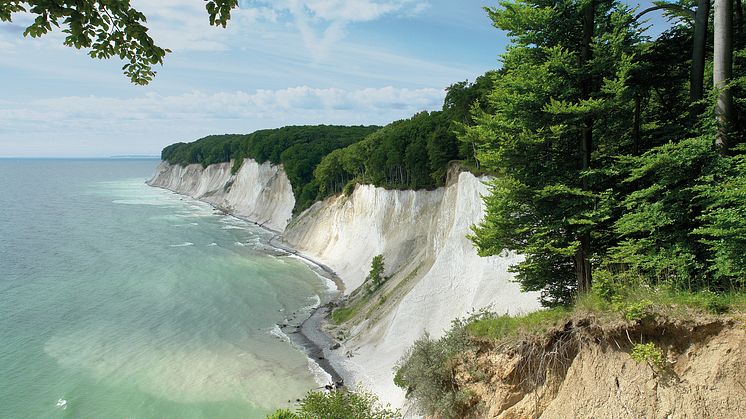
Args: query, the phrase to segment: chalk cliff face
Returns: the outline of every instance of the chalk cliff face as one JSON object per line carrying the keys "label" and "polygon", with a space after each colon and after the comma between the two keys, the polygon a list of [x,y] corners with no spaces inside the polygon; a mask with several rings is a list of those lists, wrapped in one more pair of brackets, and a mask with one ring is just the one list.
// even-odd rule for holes
{"label": "chalk cliff face", "polygon": [[[404,392],[393,385],[393,367],[410,345],[425,333],[438,336],[448,329],[452,320],[484,307],[503,313],[517,313],[535,310],[539,307],[537,293],[521,293],[507,268],[518,260],[513,254],[484,258],[479,257],[467,236],[471,227],[485,215],[481,195],[488,192],[482,180],[469,173],[451,173],[448,186],[431,191],[399,191],[360,184],[350,196],[337,196],[315,204],[290,222],[294,201],[290,184],[281,168],[246,160],[238,173],[231,177],[229,163],[212,165],[204,169],[198,165],[182,167],[162,163],[150,184],[188,195],[226,209],[239,216],[282,232],[282,239],[302,253],[334,270],[345,284],[345,293],[349,294],[363,284],[374,256],[383,254],[386,267],[386,302],[375,309],[375,315],[353,320],[355,324],[343,349],[328,354],[353,373],[357,382],[378,394],[383,401],[399,406],[404,402]],[[350,359],[340,356],[349,350],[355,355]]]}
{"label": "chalk cliff face", "polygon": [[383,254],[393,302],[381,305],[378,315],[363,321],[351,330],[352,337],[345,347],[356,356],[344,362],[347,369],[353,370],[358,382],[376,392],[385,401],[400,406],[404,400],[404,393],[393,385],[393,369],[396,363],[414,341],[426,332],[437,337],[447,329],[454,318],[466,316],[472,310],[488,307],[497,312],[514,314],[538,309],[538,294],[522,293],[507,268],[518,260],[513,254],[485,258],[479,257],[467,236],[471,227],[485,215],[481,195],[488,193],[483,181],[468,173],[454,174],[448,186],[432,191],[408,191],[388,190],[367,185],[357,187],[350,197],[339,196],[317,203],[290,223],[284,235],[285,240],[295,248],[334,269],[344,281],[348,295],[364,282],[374,255]]}
{"label": "chalk cliff face", "polygon": [[184,167],[163,162],[158,166],[155,176],[147,183],[152,186],[168,189],[209,203],[239,217],[250,220],[270,229],[278,231],[284,230],[292,216],[292,212],[295,202],[290,182],[282,168],[268,163],[260,164],[250,159],[246,159],[239,170],[235,175],[231,175],[232,162],[211,165],[205,168],[197,164],[189,165]]}

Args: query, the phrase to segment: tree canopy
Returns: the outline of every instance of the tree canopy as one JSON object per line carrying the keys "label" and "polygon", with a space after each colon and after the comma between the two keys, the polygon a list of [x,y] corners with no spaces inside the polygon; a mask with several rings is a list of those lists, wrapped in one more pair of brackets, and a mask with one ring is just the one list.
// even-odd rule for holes
{"label": "tree canopy", "polygon": [[477,162],[472,143],[459,143],[456,135],[472,122],[471,112],[474,108],[483,111],[488,109],[486,97],[492,86],[492,73],[488,72],[471,83],[466,81],[453,84],[447,90],[442,111],[421,112],[407,119],[396,121],[375,132],[360,142],[331,153],[320,162],[315,174],[322,191],[326,195],[341,192],[357,183],[365,183],[393,189],[430,189],[445,185],[449,163],[457,160],[468,166],[476,166]]}
{"label": "tree canopy", "polygon": [[[487,112],[473,112],[476,123],[465,130],[460,140],[476,144],[478,161],[497,176],[491,183],[485,219],[474,229],[473,240],[482,255],[493,255],[509,249],[525,255],[524,261],[512,267],[524,289],[542,291],[546,305],[564,304],[592,287],[592,272],[609,271],[616,275],[683,288],[721,290],[746,286],[744,223],[746,204],[741,188],[744,177],[742,140],[746,135],[742,120],[744,108],[743,91],[746,74],[743,31],[736,31],[733,76],[700,94],[692,94],[692,82],[700,68],[698,54],[692,54],[693,39],[701,40],[703,27],[687,17],[653,40],[644,35],[633,11],[617,1],[561,0],[507,0],[487,11],[496,27],[508,32],[512,43],[502,58],[503,66],[495,75]],[[735,99],[732,111],[726,118],[715,103],[722,100],[723,85]],[[702,58],[713,63],[712,47],[704,49]],[[727,149],[719,139],[727,135]],[[716,26],[713,31],[735,30]]]}
{"label": "tree canopy", "polygon": [[[154,65],[163,64],[163,58],[170,50],[158,46],[149,34],[146,26],[147,16],[132,7],[129,0],[8,0],[0,2],[0,21],[11,22],[14,13],[29,13],[35,17],[34,22],[25,29],[23,36],[40,37],[57,28],[67,35],[63,45],[80,49],[89,49],[88,55],[93,58],[104,59],[118,57],[126,62],[122,69],[124,73],[133,83],[141,85],[147,84],[155,77]],[[231,15],[231,10],[238,6],[238,0],[212,0],[204,2],[210,24],[225,27]]]}

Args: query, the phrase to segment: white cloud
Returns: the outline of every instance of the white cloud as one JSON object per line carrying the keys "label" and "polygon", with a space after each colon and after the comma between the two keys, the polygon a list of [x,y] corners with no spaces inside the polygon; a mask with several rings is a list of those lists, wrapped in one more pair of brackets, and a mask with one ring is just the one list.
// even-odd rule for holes
{"label": "white cloud", "polygon": [[302,86],[277,90],[260,90],[250,93],[240,91],[209,94],[197,91],[178,95],[147,94],[133,98],[121,98],[90,96],[83,97],[77,96],[21,101],[8,100],[0,101],[0,156],[94,156],[122,154],[157,154],[166,145],[179,141],[191,141],[209,134],[234,133],[248,133],[258,129],[307,124],[384,125],[391,121],[408,117],[419,111],[440,109],[445,92],[439,89],[407,89],[390,87],[349,90],[332,88],[322,89]]}
{"label": "white cloud", "polygon": [[278,0],[250,0],[241,2],[241,9],[249,9],[259,7],[268,7],[280,12],[285,11],[292,13],[299,11],[305,12],[310,18],[327,21],[364,22],[376,20],[386,15],[399,14],[407,14],[413,11],[419,12],[425,9],[428,3],[422,0]]}
{"label": "white cloud", "polygon": [[236,35],[241,36],[242,28],[252,27],[259,22],[276,22],[277,14],[275,10],[265,7],[260,7],[248,9],[238,9],[233,11],[231,21],[227,29],[209,25],[209,19],[203,2],[191,0],[133,0],[133,7],[139,10],[148,17],[148,25],[151,30],[151,34],[158,44],[176,51],[221,51],[230,49],[230,45],[234,42]]}
{"label": "white cloud", "polygon": [[[176,51],[219,51],[229,49],[231,45],[241,44],[244,37],[255,35],[255,29],[261,26],[263,30],[260,36],[265,36],[272,31],[289,31],[299,33],[306,48],[316,62],[326,59],[339,41],[343,39],[350,24],[374,21],[390,15],[410,16],[422,12],[430,4],[422,0],[284,0],[276,1],[260,0],[242,1],[240,7],[234,10],[227,29],[215,28],[209,25],[204,3],[192,0],[134,0],[133,6],[148,16],[153,35],[159,43]],[[293,25],[280,25],[289,22]]]}
{"label": "white cloud", "polygon": [[337,43],[345,37],[347,25],[354,23],[374,21],[388,15],[400,14],[409,16],[422,12],[428,7],[429,3],[419,0],[285,0],[277,1],[258,0],[242,3],[242,7],[250,9],[261,3],[263,8],[270,7],[278,13],[289,12],[297,29],[303,38],[304,43],[316,62],[320,62],[328,57]]}
{"label": "white cloud", "polygon": [[0,38],[0,52],[5,53],[11,53],[15,51],[15,45],[14,43],[4,39]]}
{"label": "white cloud", "polygon": [[[0,131],[15,131],[26,130],[50,132],[65,128],[88,131],[92,130],[104,132],[115,128],[138,129],[153,124],[173,123],[179,121],[190,123],[198,121],[242,120],[250,124],[262,121],[287,121],[282,125],[298,123],[333,123],[378,124],[405,117],[422,110],[433,110],[441,107],[444,91],[436,89],[405,89],[390,87],[347,90],[333,88],[321,89],[303,86],[277,90],[259,90],[253,93],[239,91],[208,94],[196,91],[180,95],[168,96],[149,94],[134,98],[82,97],[75,96],[35,100],[21,104],[10,101],[0,102]],[[215,129],[221,129],[218,122]]]}

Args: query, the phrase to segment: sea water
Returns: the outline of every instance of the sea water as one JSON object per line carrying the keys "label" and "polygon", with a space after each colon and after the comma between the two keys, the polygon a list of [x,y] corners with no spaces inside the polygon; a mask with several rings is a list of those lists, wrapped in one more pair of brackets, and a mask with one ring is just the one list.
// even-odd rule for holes
{"label": "sea water", "polygon": [[0,159],[0,418],[260,418],[324,382],[323,372],[284,336],[276,325],[288,318],[301,318],[313,305],[330,297],[329,285],[299,260],[280,256],[267,245],[273,234],[244,221],[219,213],[206,204],[144,184],[159,163],[155,160],[56,160]]}

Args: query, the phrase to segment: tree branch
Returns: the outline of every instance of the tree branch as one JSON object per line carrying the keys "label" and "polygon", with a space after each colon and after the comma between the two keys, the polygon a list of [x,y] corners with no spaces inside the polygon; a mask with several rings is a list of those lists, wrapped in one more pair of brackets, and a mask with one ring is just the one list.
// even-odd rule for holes
{"label": "tree branch", "polygon": [[692,19],[696,18],[695,17],[695,12],[691,10],[681,6],[674,4],[658,4],[660,5],[653,6],[649,8],[644,10],[635,16],[634,20],[637,20],[647,13],[663,9],[678,12],[684,14]]}

